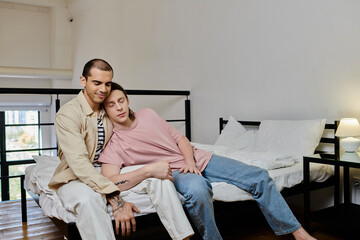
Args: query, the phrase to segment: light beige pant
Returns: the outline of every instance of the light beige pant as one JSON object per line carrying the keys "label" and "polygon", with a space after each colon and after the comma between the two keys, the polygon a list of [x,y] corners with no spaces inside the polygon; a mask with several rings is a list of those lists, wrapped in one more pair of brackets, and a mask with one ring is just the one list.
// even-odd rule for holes
{"label": "light beige pant", "polygon": [[83,240],[115,240],[114,233],[110,216],[107,212],[106,200],[105,196],[101,195],[85,184],[77,180],[74,180],[64,185],[58,189],[57,193],[64,207],[71,212],[77,217],[76,225]]}
{"label": "light beige pant", "polygon": [[[191,226],[185,213],[177,191],[173,183],[169,180],[162,180],[155,178],[149,178],[144,180],[129,191],[135,192],[141,194],[147,194],[153,204],[156,211],[161,221],[168,232],[172,239],[179,240],[193,235],[194,232]],[[138,165],[136,166],[126,167],[121,170],[121,173],[132,171],[143,166],[144,165]],[[122,198],[126,201],[126,196]]]}
{"label": "light beige pant", "polygon": [[[111,240],[115,239],[110,216],[107,212],[106,202],[106,198],[85,184],[77,180],[74,180],[64,185],[58,189],[58,195],[65,208],[74,214],[77,218],[76,225],[83,240]],[[154,206],[161,221],[168,232],[172,239],[179,240],[183,239],[194,234],[193,230],[187,218],[177,192],[173,184],[170,180],[162,180],[154,178],[148,178],[130,190],[142,194],[147,193]],[[124,196],[124,201],[128,200]]]}

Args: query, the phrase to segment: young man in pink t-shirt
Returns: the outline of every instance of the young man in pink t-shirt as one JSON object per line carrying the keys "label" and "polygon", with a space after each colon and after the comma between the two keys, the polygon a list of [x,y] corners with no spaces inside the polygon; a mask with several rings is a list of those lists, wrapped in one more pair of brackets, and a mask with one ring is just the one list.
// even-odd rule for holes
{"label": "young man in pink t-shirt", "polygon": [[[114,126],[113,134],[99,160],[102,164],[102,173],[116,184],[121,191],[127,190],[149,178],[155,178],[173,181],[177,191],[184,196],[184,205],[197,229],[204,239],[222,239],[215,222],[212,200],[212,193],[211,182],[226,182],[234,185],[252,194],[276,235],[282,235],[292,233],[295,239],[314,239],[301,226],[294,216],[283,198],[275,186],[267,171],[258,167],[250,166],[235,160],[211,154],[203,150],[193,148],[187,138],[150,109],[142,109],[135,113],[129,108],[129,100],[123,88],[116,83],[112,83],[111,92],[104,103],[106,111]],[[141,164],[146,165],[134,171],[120,174],[122,167]]]}

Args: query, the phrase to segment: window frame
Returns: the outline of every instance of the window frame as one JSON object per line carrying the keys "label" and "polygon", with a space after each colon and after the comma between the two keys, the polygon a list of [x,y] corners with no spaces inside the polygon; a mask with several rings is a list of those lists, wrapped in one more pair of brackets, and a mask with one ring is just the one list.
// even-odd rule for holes
{"label": "window frame", "polygon": [[[40,110],[35,109],[30,111],[38,111],[37,118],[37,123],[21,124],[6,124],[6,120],[5,111],[0,111],[0,160],[1,172],[0,176],[2,177],[1,182],[1,201],[5,201],[10,200],[10,182],[8,177],[10,170],[10,166],[18,165],[31,164],[36,162],[32,159],[22,159],[7,161],[7,153],[20,152],[27,152],[32,151],[37,152],[41,156],[41,151],[46,150],[57,150],[57,146],[55,147],[43,148],[39,147],[43,144],[40,143],[41,135],[41,126],[50,126],[55,124],[51,123],[41,123],[41,114]],[[39,141],[39,145],[35,148],[27,149],[6,150],[6,127],[22,127],[24,126],[37,126],[37,132]],[[21,111],[28,111],[26,110],[18,110]]]}

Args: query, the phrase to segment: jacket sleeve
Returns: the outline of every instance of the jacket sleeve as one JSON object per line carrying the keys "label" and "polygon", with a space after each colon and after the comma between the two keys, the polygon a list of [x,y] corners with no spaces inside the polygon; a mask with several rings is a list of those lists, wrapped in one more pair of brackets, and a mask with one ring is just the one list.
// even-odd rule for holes
{"label": "jacket sleeve", "polygon": [[86,129],[81,133],[81,128],[80,117],[75,120],[77,116],[73,116],[69,113],[62,112],[56,115],[54,124],[59,148],[60,148],[68,165],[78,179],[89,186],[97,192],[103,194],[107,194],[120,191],[115,185],[115,184],[99,173],[91,163],[89,159],[89,154],[85,143]]}

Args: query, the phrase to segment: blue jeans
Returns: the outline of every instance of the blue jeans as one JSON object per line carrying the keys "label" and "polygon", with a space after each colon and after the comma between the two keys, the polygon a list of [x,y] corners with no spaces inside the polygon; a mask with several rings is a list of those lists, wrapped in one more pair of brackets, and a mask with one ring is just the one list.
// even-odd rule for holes
{"label": "blue jeans", "polygon": [[259,206],[266,219],[276,235],[282,235],[291,233],[302,227],[295,217],[269,175],[267,171],[261,168],[245,164],[239,161],[215,155],[213,155],[207,166],[203,171],[201,176],[194,174],[184,174],[177,171],[173,172],[174,182],[177,191],[183,195],[185,199],[185,206],[190,216],[192,221],[204,239],[214,239],[218,240],[222,238],[216,225],[212,200],[213,193],[212,192],[211,182],[225,182],[236,186],[252,194]]}

